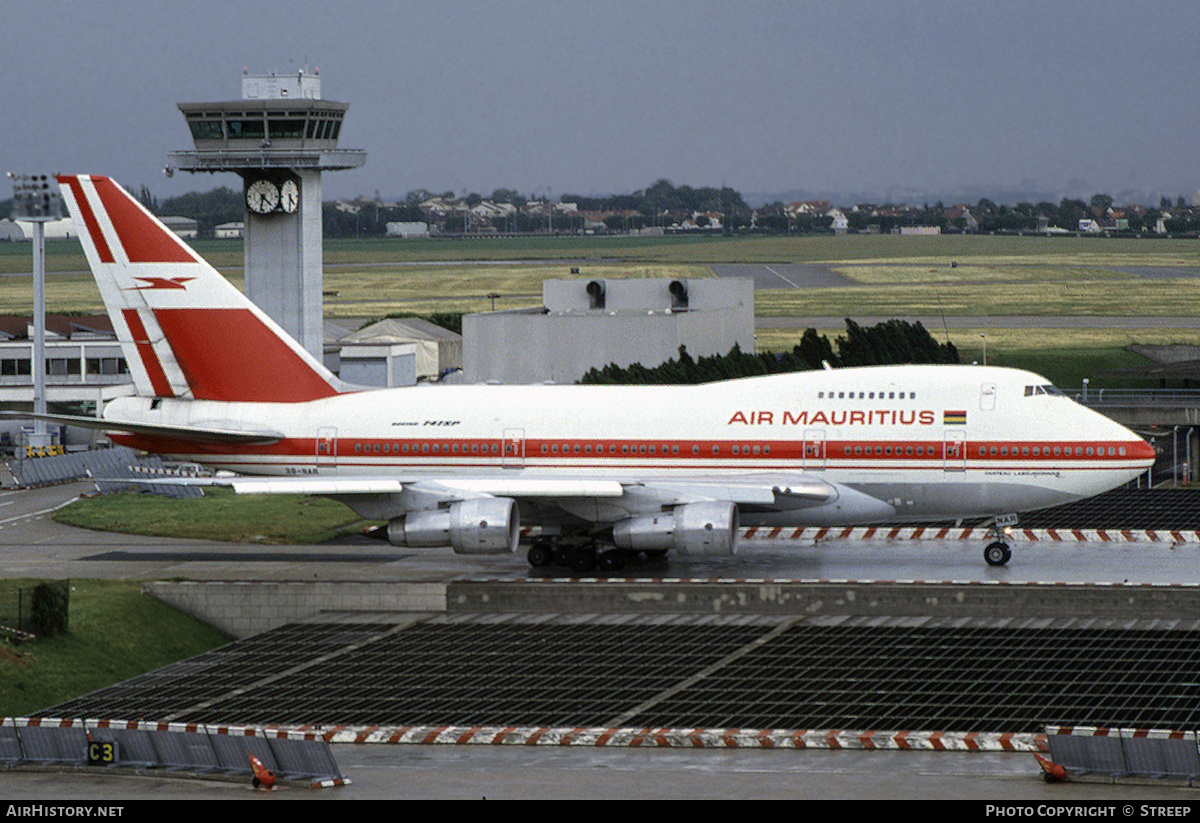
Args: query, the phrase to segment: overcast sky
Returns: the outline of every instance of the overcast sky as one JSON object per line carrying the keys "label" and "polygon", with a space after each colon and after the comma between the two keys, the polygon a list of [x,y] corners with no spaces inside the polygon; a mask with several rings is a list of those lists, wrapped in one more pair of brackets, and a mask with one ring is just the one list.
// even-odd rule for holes
{"label": "overcast sky", "polygon": [[99,173],[162,196],[240,183],[234,175],[162,175],[166,153],[192,146],[176,102],[238,99],[242,74],[320,70],[323,98],[350,103],[339,145],[369,153],[363,169],[324,175],[325,197],[367,195],[397,198],[415,189],[489,194],[500,186],[528,193],[625,193],[667,178],[677,185],[730,186],[748,195],[802,191],[821,196],[852,192],[875,197],[982,189],[1003,203],[1005,192],[1029,189],[1079,196],[1136,191],[1191,196],[1200,186],[1200,4],[1193,0],[998,0],[984,4],[959,0],[475,0],[359,1],[0,0],[0,170]]}

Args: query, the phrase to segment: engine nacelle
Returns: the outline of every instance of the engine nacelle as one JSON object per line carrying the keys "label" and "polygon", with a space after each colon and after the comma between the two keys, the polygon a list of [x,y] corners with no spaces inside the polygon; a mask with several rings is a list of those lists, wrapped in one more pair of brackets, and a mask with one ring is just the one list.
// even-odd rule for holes
{"label": "engine nacelle", "polygon": [[413,511],[404,516],[390,520],[387,526],[387,540],[394,545],[414,547],[451,546],[456,553],[469,554],[496,554],[516,551],[519,538],[519,520],[515,501],[508,498],[477,498],[454,503],[445,509]]}
{"label": "engine nacelle", "polygon": [[731,502],[698,502],[676,507],[673,511],[635,517],[615,524],[613,529],[614,543],[621,548],[639,550],[652,550],[675,549],[681,556],[697,558],[733,555],[737,549],[738,513],[736,505]]}

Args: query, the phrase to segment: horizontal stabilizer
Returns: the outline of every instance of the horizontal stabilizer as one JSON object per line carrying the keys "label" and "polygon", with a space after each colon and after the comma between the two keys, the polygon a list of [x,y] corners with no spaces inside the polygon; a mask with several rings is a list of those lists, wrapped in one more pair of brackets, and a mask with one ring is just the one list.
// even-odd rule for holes
{"label": "horizontal stabilizer", "polygon": [[256,431],[243,431],[219,428],[126,422],[101,418],[70,415],[5,411],[0,413],[0,417],[22,419],[38,419],[57,424],[97,430],[129,433],[171,438],[184,438],[209,442],[228,443],[265,444],[277,442],[283,437],[280,433],[262,430]]}

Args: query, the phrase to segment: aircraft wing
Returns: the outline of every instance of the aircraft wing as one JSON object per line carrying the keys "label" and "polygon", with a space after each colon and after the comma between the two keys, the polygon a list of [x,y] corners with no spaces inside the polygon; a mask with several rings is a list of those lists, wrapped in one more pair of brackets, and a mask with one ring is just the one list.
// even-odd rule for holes
{"label": "aircraft wing", "polygon": [[388,494],[409,490],[429,494],[447,501],[483,496],[530,497],[620,497],[624,486],[617,481],[496,478],[414,478],[314,476],[300,477],[215,477],[211,483],[230,487],[238,494],[305,494],[309,495]]}
{"label": "aircraft wing", "polygon": [[209,479],[182,479],[177,482],[227,486],[239,494],[297,494],[327,496],[415,495],[426,501],[446,503],[482,497],[555,500],[606,499],[632,511],[653,511],[701,501],[727,501],[759,511],[783,511],[841,505],[874,516],[894,513],[889,505],[841,485],[800,473],[750,473],[733,476],[698,475],[687,478],[528,478],[504,477],[304,476],[300,477],[220,476]]}

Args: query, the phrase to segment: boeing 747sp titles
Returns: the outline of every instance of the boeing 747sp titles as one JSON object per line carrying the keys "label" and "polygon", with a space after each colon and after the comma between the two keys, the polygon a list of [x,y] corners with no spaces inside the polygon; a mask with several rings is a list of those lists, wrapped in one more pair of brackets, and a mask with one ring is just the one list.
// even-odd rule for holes
{"label": "boeing 747sp titles", "polygon": [[[448,546],[463,554],[513,552],[525,527],[537,527],[527,558],[535,566],[566,560],[578,570],[620,568],[629,553],[675,551],[688,558],[733,555],[741,525],[794,526],[860,525],[1007,516],[1085,498],[1124,484],[1153,465],[1154,449],[1130,431],[1069,399],[1036,374],[1004,368],[965,366],[898,366],[838,369],[683,386],[612,387],[468,385],[371,389],[344,384],[119,186],[105,177],[61,176],[59,182],[136,385],[136,395],[109,402],[98,425],[118,443],[236,473],[220,480],[241,493],[305,493],[339,498],[363,517],[387,522],[379,532],[396,546]],[[991,564],[1008,562],[1010,548],[999,538],[984,551]]]}

